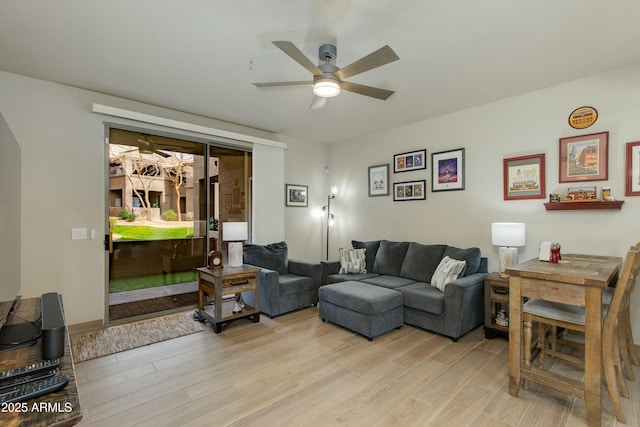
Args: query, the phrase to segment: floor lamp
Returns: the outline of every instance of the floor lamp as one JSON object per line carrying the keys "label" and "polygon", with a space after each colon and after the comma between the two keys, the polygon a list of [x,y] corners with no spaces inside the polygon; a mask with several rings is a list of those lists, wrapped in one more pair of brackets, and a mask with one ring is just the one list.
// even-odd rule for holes
{"label": "floor lamp", "polygon": [[334,226],[335,220],[335,216],[330,212],[330,206],[331,200],[335,198],[337,193],[337,188],[332,186],[331,192],[328,196],[327,201],[327,205],[323,207],[323,210],[326,210],[327,215],[326,216],[326,259],[329,260],[329,233],[330,227]]}

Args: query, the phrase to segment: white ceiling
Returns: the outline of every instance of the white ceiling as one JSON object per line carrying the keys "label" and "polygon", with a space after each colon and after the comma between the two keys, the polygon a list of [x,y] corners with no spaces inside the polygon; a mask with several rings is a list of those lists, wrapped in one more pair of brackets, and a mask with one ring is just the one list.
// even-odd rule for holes
{"label": "white ceiling", "polygon": [[[333,143],[569,81],[640,62],[640,1],[634,0],[273,0],[55,0],[0,0],[0,69],[11,72],[258,128],[306,140]],[[347,79],[353,82],[396,91],[386,102],[345,91],[320,110],[308,110],[313,98],[310,87],[255,88],[251,82],[310,80],[310,73],[270,43],[275,40],[290,40],[316,64],[319,45],[333,41],[338,47],[337,66],[342,67],[383,46],[390,45],[401,60]]]}

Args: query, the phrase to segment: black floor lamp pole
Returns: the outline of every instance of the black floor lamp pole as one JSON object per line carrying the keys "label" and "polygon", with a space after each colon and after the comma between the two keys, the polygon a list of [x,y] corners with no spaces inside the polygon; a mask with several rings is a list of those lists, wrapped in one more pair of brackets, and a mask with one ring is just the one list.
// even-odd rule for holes
{"label": "black floor lamp pole", "polygon": [[329,237],[330,221],[332,216],[330,212],[330,203],[331,199],[335,198],[335,194],[329,194],[328,196],[328,200],[326,208],[327,208],[326,233],[326,259],[329,260]]}

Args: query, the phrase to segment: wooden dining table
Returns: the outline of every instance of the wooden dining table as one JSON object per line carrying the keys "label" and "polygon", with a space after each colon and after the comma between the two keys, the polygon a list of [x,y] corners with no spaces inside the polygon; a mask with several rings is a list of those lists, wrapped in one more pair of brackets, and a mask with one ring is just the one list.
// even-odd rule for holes
{"label": "wooden dining table", "polygon": [[[602,417],[601,388],[602,362],[602,290],[616,282],[622,260],[620,257],[574,254],[562,254],[562,260],[558,263],[551,263],[534,259],[509,267],[506,271],[509,276],[509,393],[513,396],[517,396],[523,379],[529,379],[539,384],[547,385],[574,396],[584,398],[589,426],[600,426]],[[524,298],[535,298],[585,307],[585,346],[584,383],[568,378],[558,381],[559,374],[548,372],[536,367],[523,368],[523,331],[522,306]]]}

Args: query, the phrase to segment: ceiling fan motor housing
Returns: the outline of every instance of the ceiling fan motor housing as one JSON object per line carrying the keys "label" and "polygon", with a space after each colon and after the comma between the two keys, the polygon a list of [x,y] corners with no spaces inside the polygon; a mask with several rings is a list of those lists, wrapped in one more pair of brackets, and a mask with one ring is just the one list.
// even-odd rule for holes
{"label": "ceiling fan motor housing", "polygon": [[319,59],[324,62],[328,63],[335,60],[337,56],[337,50],[335,45],[329,44],[323,44],[319,49]]}

